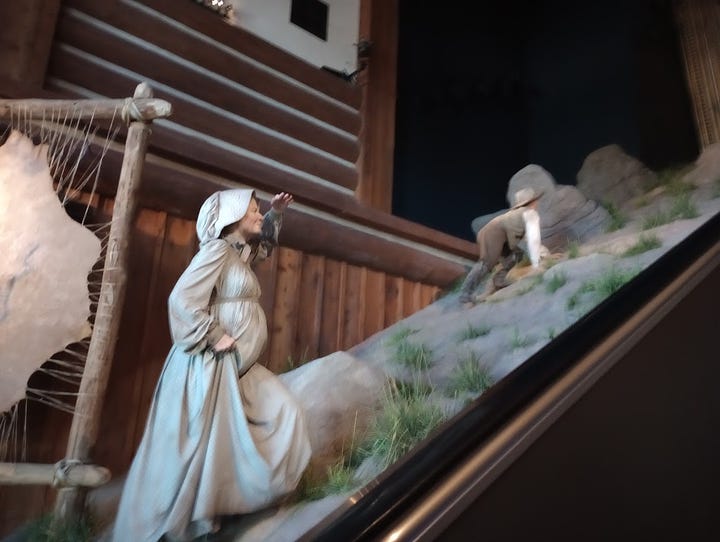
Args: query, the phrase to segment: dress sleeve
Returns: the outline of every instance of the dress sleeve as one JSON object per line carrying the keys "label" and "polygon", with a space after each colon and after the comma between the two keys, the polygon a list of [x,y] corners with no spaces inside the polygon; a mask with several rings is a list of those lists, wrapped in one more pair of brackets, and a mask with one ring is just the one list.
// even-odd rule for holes
{"label": "dress sleeve", "polygon": [[214,240],[202,246],[178,280],[168,299],[168,309],[171,334],[174,343],[184,348],[185,351],[200,351],[209,345],[214,345],[225,333],[210,314],[209,307],[213,290],[221,274],[228,254],[231,248],[224,240]]}
{"label": "dress sleeve", "polygon": [[282,224],[282,213],[277,213],[272,207],[264,216],[261,237],[256,250],[253,250],[250,261],[254,264],[262,261],[271,255],[274,247],[278,245],[278,240],[279,234]]}

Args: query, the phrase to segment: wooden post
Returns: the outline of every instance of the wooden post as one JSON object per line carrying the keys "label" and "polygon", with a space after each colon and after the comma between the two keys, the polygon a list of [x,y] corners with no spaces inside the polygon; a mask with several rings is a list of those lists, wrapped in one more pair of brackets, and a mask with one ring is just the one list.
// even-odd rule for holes
{"label": "wooden post", "polygon": [[359,75],[359,84],[363,86],[363,95],[361,112],[360,153],[358,160],[359,183],[356,192],[358,199],[375,208],[388,212],[392,211],[393,171],[395,140],[395,110],[397,71],[398,9],[398,0],[361,0],[360,25],[360,40],[370,45],[364,60],[366,67]]}
{"label": "wooden post", "polygon": [[[87,461],[97,438],[104,396],[107,385],[123,305],[126,282],[126,265],[129,236],[136,207],[136,194],[139,186],[150,129],[150,123],[136,120],[130,123],[127,136],[109,236],[102,283],[93,332],[73,418],[67,448],[66,459]],[[60,489],[55,505],[55,519],[60,522],[74,519],[82,512],[86,491],[80,488]],[[134,98],[147,98],[151,96],[151,89],[144,83],[137,86]]]}
{"label": "wooden post", "polygon": [[60,8],[61,0],[27,0],[19,1],[3,0],[0,4],[0,17],[3,22],[3,29],[0,33],[0,77],[38,89],[43,85]]}

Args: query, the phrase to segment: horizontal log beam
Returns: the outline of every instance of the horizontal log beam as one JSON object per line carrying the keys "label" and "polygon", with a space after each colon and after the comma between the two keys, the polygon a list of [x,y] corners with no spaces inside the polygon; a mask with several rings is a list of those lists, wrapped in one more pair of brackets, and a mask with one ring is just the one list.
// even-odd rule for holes
{"label": "horizontal log beam", "polygon": [[100,466],[62,461],[55,464],[9,463],[0,463],[0,485],[51,485],[57,487],[97,487],[106,483],[110,480],[111,474],[108,469]]}
{"label": "horizontal log beam", "polygon": [[[464,259],[476,259],[476,244],[366,206],[359,202],[351,195],[338,194],[328,190],[292,182],[289,176],[273,178],[273,182],[259,182],[232,174],[233,171],[192,168],[160,156],[151,154],[147,156],[143,184],[139,192],[144,206],[165,211],[184,218],[195,219],[201,203],[215,191],[245,185],[270,193],[288,191],[293,193],[297,202],[340,219],[392,236],[433,248]],[[105,159],[107,165],[118,160],[110,156]]]}
{"label": "horizontal log beam", "polygon": [[[140,2],[111,0],[64,0],[63,5],[86,13],[168,50],[230,78],[244,81],[258,92],[283,100],[290,90],[297,97],[302,86],[313,89],[330,98],[323,101],[332,119],[345,119],[340,110],[359,109],[361,97],[361,89],[322,70],[238,27],[231,25],[192,2],[179,2],[175,0],[145,1]],[[300,86],[272,75],[265,69],[258,70],[256,62],[301,83]],[[229,53],[228,48],[256,61],[252,63]],[[313,93],[305,93],[305,104],[319,103],[311,98]],[[197,33],[208,37],[202,40],[196,38]],[[355,114],[354,124],[358,126],[359,120]],[[334,102],[345,104],[340,109]]]}
{"label": "horizontal log beam", "polygon": [[[295,193],[297,204],[288,211],[282,236],[282,243],[288,247],[308,253],[322,254],[328,257],[414,280],[443,287],[455,281],[476,257],[474,244],[403,219],[362,207],[356,203],[354,211],[338,213],[336,209],[321,209],[300,192]],[[272,194],[283,189],[254,184],[188,167],[154,155],[148,155],[144,166],[143,179],[138,195],[140,207],[162,210],[179,217],[195,220],[202,202],[215,191],[237,187],[241,184],[255,188],[266,194]],[[114,174],[122,158],[111,149],[103,162],[103,172],[98,189],[101,194],[112,197],[115,189]],[[364,225],[358,219],[362,212]]]}
{"label": "horizontal log beam", "polygon": [[[192,2],[179,2],[175,0],[143,0],[142,4],[170,16],[174,19],[236,50],[321,92],[357,109],[361,102],[360,89],[308,63],[293,55],[273,46],[266,41],[243,29],[226,23],[218,17]],[[86,3],[94,0],[81,0]]]}
{"label": "horizontal log beam", "polygon": [[50,112],[58,117],[69,117],[80,120],[96,119],[107,119],[117,117],[127,119],[125,120],[149,121],[169,116],[173,110],[170,103],[164,100],[155,98],[127,98],[129,99],[71,100],[20,99],[12,99],[0,100],[0,117],[6,117],[19,115],[23,118],[47,118]]}
{"label": "horizontal log beam", "polygon": [[[199,142],[202,147],[213,146],[206,139],[205,135],[226,141],[260,156],[286,165],[340,186],[353,190],[357,183],[357,173],[352,163],[340,163],[314,151],[283,140],[266,133],[259,129],[243,125],[208,109],[203,108],[181,97],[172,96],[160,89],[156,89],[156,95],[172,102],[175,112],[172,121],[199,133]],[[133,86],[135,82],[129,75],[98,66],[77,52],[59,48],[54,51],[51,60],[52,73],[62,74],[63,79],[93,93],[107,96],[119,89]],[[191,148],[182,150],[172,145],[167,147],[170,152],[174,151],[185,157],[200,156],[204,162],[209,157],[193,142]],[[223,155],[231,155],[226,149],[219,149],[219,155],[214,159],[224,163]],[[151,146],[157,146],[162,139],[155,134],[151,140]],[[52,89],[54,84],[50,80],[49,84]],[[185,138],[189,143],[193,138]]]}

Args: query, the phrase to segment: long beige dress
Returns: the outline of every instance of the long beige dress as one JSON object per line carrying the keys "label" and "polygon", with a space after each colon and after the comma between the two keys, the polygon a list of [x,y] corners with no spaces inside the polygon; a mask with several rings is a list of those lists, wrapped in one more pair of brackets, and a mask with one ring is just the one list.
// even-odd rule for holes
{"label": "long beige dress", "polygon": [[[267,506],[295,488],[309,460],[311,451],[301,410],[279,379],[255,361],[265,345],[267,334],[265,315],[259,303],[260,286],[243,253],[224,239],[215,239],[203,245],[177,283],[169,300],[169,315],[174,344],[167,358],[154,395],[144,435],[128,475],[113,532],[115,542],[155,542],[164,535],[171,540],[185,540],[211,532],[216,516],[252,512]],[[229,352],[216,354],[208,347],[222,330],[236,338],[235,348]]]}

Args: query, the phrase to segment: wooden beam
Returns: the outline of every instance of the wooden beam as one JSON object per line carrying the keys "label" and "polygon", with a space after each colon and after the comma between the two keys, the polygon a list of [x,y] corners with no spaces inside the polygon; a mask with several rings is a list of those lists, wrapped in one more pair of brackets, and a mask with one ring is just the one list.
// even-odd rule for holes
{"label": "wooden beam", "polygon": [[0,463],[0,485],[52,485],[62,487],[97,487],[108,482],[111,477],[110,471],[103,467],[88,464],[60,462],[56,464],[8,463]]}
{"label": "wooden beam", "polygon": [[0,76],[37,88],[41,88],[44,81],[49,56],[60,6],[62,0],[31,0],[15,1],[5,0],[0,3],[0,17],[3,29],[0,33]]}
{"label": "wooden beam", "polygon": [[[281,77],[233,51],[218,48],[184,28],[171,25],[168,18],[158,19],[150,17],[138,7],[130,5],[119,6],[103,19],[101,14],[106,8],[94,1],[82,11],[66,10],[59,21],[56,43],[68,45],[134,72],[143,74],[176,89],[265,125],[267,115],[277,116],[281,111],[276,104],[282,104],[352,134],[357,134],[359,127],[359,116],[358,112],[308,88]],[[193,71],[193,65],[219,75],[218,80]],[[72,81],[65,73],[65,66],[55,70],[56,77]],[[123,32],[119,34],[108,31],[107,24]],[[285,121],[297,117],[285,114]],[[198,85],[198,77],[203,77],[203,83]],[[269,105],[267,97],[274,101],[274,105]]]}
{"label": "wooden beam", "polygon": [[169,102],[154,98],[119,100],[106,99],[94,100],[58,100],[36,99],[14,99],[0,100],[0,117],[6,117],[12,115],[18,115],[25,119],[45,119],[50,111],[56,118],[67,117],[84,120],[91,119],[108,119],[117,116],[134,121],[148,121],[169,116],[173,109]]}
{"label": "wooden beam", "polygon": [[[143,182],[139,195],[141,206],[166,211],[171,214],[194,220],[203,201],[215,191],[237,187],[239,182],[270,193],[286,190],[294,193],[297,202],[327,213],[367,228],[425,245],[472,261],[476,259],[476,244],[363,205],[351,196],[335,193],[331,190],[296,182],[287,174],[283,180],[279,175],[271,183],[261,184],[251,179],[232,176],[232,168],[213,170],[209,161],[203,169],[190,168],[150,153],[146,159]],[[109,179],[115,179],[120,157],[110,148],[103,161],[103,174],[98,190],[104,195],[113,195],[116,184]],[[262,171],[263,175],[256,178],[267,181],[270,171]],[[157,138],[160,127],[156,127],[152,138]],[[212,157],[210,149],[203,146],[202,150]],[[324,223],[327,230],[328,223],[318,218],[317,224]],[[344,251],[341,241],[336,251]],[[221,158],[219,150],[216,157]]]}
{"label": "wooden beam", "polygon": [[363,101],[361,110],[360,155],[358,162],[359,181],[356,195],[363,202],[378,209],[391,213],[392,199],[395,129],[395,113],[397,68],[398,0],[361,0],[360,43],[366,43],[368,47],[366,56],[361,56],[360,61],[364,68],[359,75],[359,83],[363,89]]}

